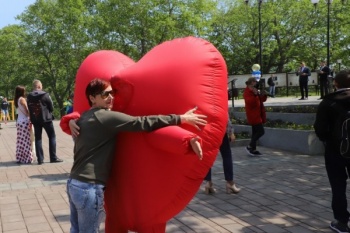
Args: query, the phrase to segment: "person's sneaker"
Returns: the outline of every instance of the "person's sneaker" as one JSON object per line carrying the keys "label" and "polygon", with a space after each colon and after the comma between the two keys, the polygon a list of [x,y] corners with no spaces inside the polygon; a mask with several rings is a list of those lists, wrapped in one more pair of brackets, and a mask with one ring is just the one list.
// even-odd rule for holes
{"label": "person's sneaker", "polygon": [[330,224],[330,228],[334,231],[340,233],[348,233],[350,232],[350,228],[348,227],[347,223],[342,223],[337,220],[333,220]]}
{"label": "person's sneaker", "polygon": [[254,156],[261,156],[262,155],[259,151],[255,150],[251,150],[251,155]]}
{"label": "person's sneaker", "polygon": [[253,149],[247,146],[246,149],[247,153],[251,156],[258,156],[263,155],[258,151]]}
{"label": "person's sneaker", "polygon": [[246,150],[249,155],[251,154],[251,151],[253,149],[248,146],[244,148],[246,149]]}

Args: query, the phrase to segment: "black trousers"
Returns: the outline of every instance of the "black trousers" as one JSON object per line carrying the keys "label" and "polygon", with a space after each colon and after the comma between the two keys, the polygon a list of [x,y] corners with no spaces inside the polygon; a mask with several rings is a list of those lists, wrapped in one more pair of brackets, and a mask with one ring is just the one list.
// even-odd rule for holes
{"label": "black trousers", "polygon": [[[301,95],[301,98],[308,98],[308,78],[300,78],[299,83]],[[305,90],[305,94],[304,96],[304,92]]]}
{"label": "black trousers", "polygon": [[56,150],[56,137],[54,127],[52,122],[47,122],[43,123],[39,123],[33,124],[34,128],[35,140],[36,153],[37,157],[39,163],[44,161],[44,155],[42,145],[42,129],[44,128],[48,137],[49,141],[49,149],[50,161],[56,160],[57,159]]}
{"label": "black trousers", "polygon": [[329,93],[329,85],[327,77],[321,77],[320,80],[320,97],[322,98]]}
{"label": "black trousers", "polygon": [[347,224],[348,220],[349,220],[350,214],[347,209],[347,199],[346,195],[347,179],[349,178],[350,164],[350,160],[345,159],[339,154],[334,152],[330,146],[326,146],[325,151],[325,164],[328,177],[331,186],[332,194],[332,207],[334,218],[343,223]]}
{"label": "black trousers", "polygon": [[258,124],[256,125],[252,125],[252,133],[251,140],[249,146],[251,148],[254,150],[256,150],[256,148],[257,142],[260,137],[264,135],[264,129],[263,124]]}
{"label": "black trousers", "polygon": [[[220,151],[222,158],[223,164],[224,176],[226,181],[233,181],[233,163],[231,147],[229,138],[227,134],[228,133],[225,133],[223,138],[222,143],[220,146]],[[210,181],[212,180],[211,175],[211,170],[210,168],[205,178],[205,180]]]}

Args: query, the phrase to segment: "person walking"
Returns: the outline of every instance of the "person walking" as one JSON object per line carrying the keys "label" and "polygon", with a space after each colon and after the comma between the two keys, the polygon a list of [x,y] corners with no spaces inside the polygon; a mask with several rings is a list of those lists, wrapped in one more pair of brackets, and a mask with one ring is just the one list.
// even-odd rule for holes
{"label": "person walking", "polygon": [[306,68],[305,62],[301,62],[300,67],[297,73],[297,74],[299,77],[299,83],[301,95],[301,98],[298,100],[307,100],[308,98],[308,86],[309,76],[311,76],[311,72],[309,68],[307,66]]}
{"label": "person walking", "polygon": [[245,103],[245,107],[248,124],[252,125],[252,133],[250,142],[246,149],[249,155],[254,156],[258,156],[263,154],[256,150],[257,142],[259,138],[263,136],[265,132],[263,125],[266,121],[266,115],[265,108],[263,104],[266,100],[267,96],[265,92],[261,92],[256,89],[256,79],[252,77],[246,81],[246,87],[244,91],[243,96]]}
{"label": "person walking", "polygon": [[4,97],[1,103],[1,107],[2,121],[6,124],[7,124],[8,116],[8,112],[9,102],[8,102],[6,97]]}
{"label": "person walking", "polygon": [[[112,161],[114,156],[115,140],[116,135],[121,132],[129,132],[152,131],[164,127],[172,125],[188,124],[197,128],[206,124],[206,116],[194,113],[197,108],[194,108],[182,115],[159,115],[134,117],[120,112],[110,111],[113,105],[114,93],[109,81],[99,79],[93,79],[88,85],[86,89],[86,94],[91,108],[82,114],[78,121],[70,120],[69,124],[72,132],[76,136],[74,151],[74,161],[67,184],[67,190],[70,207],[70,218],[71,226],[70,233],[76,233],[80,232],[89,233],[93,233],[98,232],[99,226],[103,219],[105,214],[104,207],[104,191],[112,166]],[[203,155],[198,137],[189,139],[189,144],[194,153],[201,159]]]}
{"label": "person walking", "polygon": [[348,210],[346,191],[347,189],[347,181],[350,173],[350,160],[341,156],[339,142],[337,141],[338,137],[335,135],[334,130],[341,130],[341,126],[337,124],[340,112],[336,110],[338,106],[347,110],[345,111],[350,111],[350,70],[345,70],[337,73],[335,77],[334,84],[337,90],[334,92],[324,96],[324,98],[319,104],[314,125],[315,132],[318,137],[325,145],[325,151],[324,155],[325,159],[325,165],[332,193],[332,202],[331,206],[333,211],[334,220],[330,223],[330,228],[336,232],[350,232],[350,229],[348,225],[350,214]]}
{"label": "person walking", "polygon": [[49,147],[50,163],[64,162],[63,160],[57,157],[56,152],[56,136],[53,124],[54,117],[52,113],[53,111],[53,104],[50,95],[46,92],[42,90],[42,83],[38,80],[33,80],[33,90],[27,97],[29,113],[30,113],[30,120],[34,127],[35,142],[35,146],[38,163],[39,165],[43,164],[44,160],[44,155],[42,145],[42,128],[46,131],[49,141]]}
{"label": "person walking", "polygon": [[29,119],[29,111],[27,106],[27,102],[25,98],[25,87],[21,86],[17,86],[15,89],[15,95],[14,102],[15,106],[18,111],[18,117],[16,123],[17,132],[16,145],[16,163],[33,163],[33,155],[31,145],[31,128],[32,126]]}
{"label": "person walking", "polygon": [[330,68],[327,66],[325,61],[321,61],[320,66],[319,74],[320,88],[320,98],[318,99],[323,99],[325,95],[327,95],[329,92],[329,82],[328,78],[330,74]]}
{"label": "person walking", "polygon": [[267,82],[269,87],[269,93],[270,97],[274,98],[275,96],[275,85],[274,78],[275,78],[271,73],[271,76],[269,77]]}
{"label": "person walking", "polygon": [[[222,142],[220,146],[220,152],[222,157],[223,165],[224,175],[226,182],[226,193],[229,194],[237,194],[240,192],[240,188],[237,187],[234,181],[233,165],[233,161],[231,147],[230,143],[235,141],[235,135],[233,126],[229,118],[226,129],[226,133],[224,134]],[[213,194],[217,191],[213,188],[213,185],[211,173],[211,169],[210,169],[207,174],[205,178],[206,182],[205,189],[205,193],[208,194]]]}

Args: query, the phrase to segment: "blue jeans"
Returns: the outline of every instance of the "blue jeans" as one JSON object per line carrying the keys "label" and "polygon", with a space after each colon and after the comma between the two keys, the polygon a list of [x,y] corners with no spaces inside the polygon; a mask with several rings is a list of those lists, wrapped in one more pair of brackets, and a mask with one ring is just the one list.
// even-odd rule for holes
{"label": "blue jeans", "polygon": [[49,149],[50,161],[53,161],[57,159],[56,150],[56,137],[54,127],[52,121],[51,122],[39,123],[32,124],[34,125],[35,139],[36,154],[37,156],[38,162],[43,162],[44,158],[43,150],[42,145],[42,128],[43,130],[43,127],[47,134],[49,141]]}
{"label": "blue jeans", "polygon": [[87,183],[79,181],[75,179],[70,178],[67,182],[67,190],[70,206],[70,220],[71,224],[70,233],[94,233],[99,232],[99,227],[101,223],[105,218],[104,201],[104,185]]}
{"label": "blue jeans", "polygon": [[273,98],[275,95],[275,86],[269,86],[269,93]]}

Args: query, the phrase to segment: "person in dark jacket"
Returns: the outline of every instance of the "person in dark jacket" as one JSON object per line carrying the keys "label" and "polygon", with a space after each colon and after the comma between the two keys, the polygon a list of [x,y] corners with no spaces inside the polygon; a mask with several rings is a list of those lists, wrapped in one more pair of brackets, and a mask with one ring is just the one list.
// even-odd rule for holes
{"label": "person in dark jacket", "polygon": [[348,225],[350,214],[347,208],[347,199],[346,195],[347,179],[349,178],[350,166],[350,160],[341,156],[339,147],[334,139],[334,134],[332,130],[336,127],[337,118],[339,113],[333,108],[337,104],[346,104],[350,107],[350,70],[345,70],[338,73],[335,78],[334,83],[337,90],[333,93],[325,95],[318,108],[314,125],[315,132],[318,137],[325,145],[325,165],[332,192],[332,209],[335,220],[330,223],[330,228],[337,232],[350,232]]}
{"label": "person in dark jacket", "polygon": [[57,157],[56,152],[56,137],[54,127],[52,122],[54,118],[53,113],[53,104],[51,98],[49,94],[42,90],[42,83],[38,80],[33,80],[33,90],[27,97],[28,106],[30,114],[30,120],[34,127],[36,153],[38,162],[39,165],[43,164],[44,159],[44,155],[42,145],[42,131],[43,127],[46,132],[49,139],[49,146],[50,162],[52,163],[63,162],[63,160]]}
{"label": "person in dark jacket", "polygon": [[270,77],[269,77],[267,82],[269,87],[269,93],[270,97],[274,98],[275,96],[275,81],[274,83],[275,78],[276,78],[278,77],[274,77],[272,73]]}
{"label": "person in dark jacket", "polygon": [[301,62],[300,67],[297,73],[297,74],[299,77],[299,83],[301,95],[301,98],[298,100],[307,100],[308,98],[308,86],[309,76],[311,76],[311,72],[309,68],[307,66],[306,68],[305,62]]}
{"label": "person in dark jacket", "polygon": [[252,125],[252,133],[251,140],[249,144],[246,148],[249,155],[253,156],[257,156],[262,155],[256,148],[257,142],[260,137],[264,135],[264,129],[263,125],[266,121],[266,115],[265,108],[263,104],[266,100],[267,96],[265,92],[261,92],[255,88],[256,83],[256,79],[252,77],[247,80],[246,84],[247,86],[244,91],[243,95],[245,102],[245,107],[248,124]]}
{"label": "person in dark jacket", "polygon": [[329,67],[327,66],[325,61],[321,61],[320,66],[319,74],[320,88],[320,99],[323,99],[325,95],[326,95],[329,93],[329,89],[328,76],[329,76],[331,71]]}

